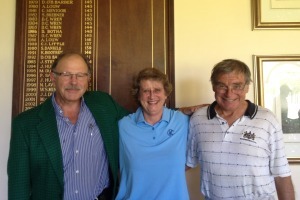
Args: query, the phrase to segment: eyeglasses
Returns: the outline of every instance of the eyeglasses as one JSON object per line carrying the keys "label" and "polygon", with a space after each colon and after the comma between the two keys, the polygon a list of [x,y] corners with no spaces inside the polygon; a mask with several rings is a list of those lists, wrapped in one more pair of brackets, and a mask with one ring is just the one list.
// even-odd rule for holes
{"label": "eyeglasses", "polygon": [[234,84],[230,86],[227,86],[223,84],[219,83],[215,85],[215,90],[216,88],[217,92],[222,93],[226,93],[230,88],[232,92],[236,94],[242,93],[243,92],[245,87],[248,84]]}
{"label": "eyeglasses", "polygon": [[162,88],[154,88],[153,90],[149,89],[145,89],[141,88],[140,90],[142,94],[142,95],[146,95],[149,96],[150,94],[154,95],[152,94],[156,95],[162,93],[160,92],[164,92],[164,89]]}
{"label": "eyeglasses", "polygon": [[68,80],[72,79],[73,75],[75,76],[77,80],[84,80],[91,75],[88,73],[84,73],[80,72],[78,73],[62,72],[61,73],[59,72],[52,71],[53,74],[55,74],[55,76],[59,76],[60,77],[64,80]]}

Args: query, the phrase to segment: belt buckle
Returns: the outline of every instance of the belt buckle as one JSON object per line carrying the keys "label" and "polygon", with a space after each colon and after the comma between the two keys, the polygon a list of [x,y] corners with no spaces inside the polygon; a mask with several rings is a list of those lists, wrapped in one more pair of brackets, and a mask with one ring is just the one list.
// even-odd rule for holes
{"label": "belt buckle", "polygon": [[103,196],[99,195],[99,196],[94,198],[94,200],[103,200],[107,199]]}

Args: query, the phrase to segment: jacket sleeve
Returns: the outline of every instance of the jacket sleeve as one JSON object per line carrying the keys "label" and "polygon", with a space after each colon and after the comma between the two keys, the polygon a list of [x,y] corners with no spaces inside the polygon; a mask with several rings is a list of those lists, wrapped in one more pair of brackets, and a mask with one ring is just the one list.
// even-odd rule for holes
{"label": "jacket sleeve", "polygon": [[9,154],[7,170],[8,174],[8,200],[20,199],[25,200],[30,198],[30,175],[29,146],[25,136],[24,137],[25,127],[18,118],[14,120],[13,119],[12,128]]}

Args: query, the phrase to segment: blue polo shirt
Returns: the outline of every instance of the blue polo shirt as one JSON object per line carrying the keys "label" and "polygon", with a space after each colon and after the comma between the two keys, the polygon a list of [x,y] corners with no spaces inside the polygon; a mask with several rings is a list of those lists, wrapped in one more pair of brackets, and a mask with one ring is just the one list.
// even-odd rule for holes
{"label": "blue polo shirt", "polygon": [[145,121],[142,110],[143,109],[139,108],[136,112],[125,117],[119,121],[120,137],[120,160],[121,180],[119,192],[116,199],[124,199],[137,200],[144,199],[151,200],[153,199],[160,200],[170,199],[185,200],[189,199],[188,191],[186,181],[185,173],[186,151],[186,146],[188,130],[188,125],[189,117],[179,112],[164,107],[162,119],[154,125],[149,124]]}

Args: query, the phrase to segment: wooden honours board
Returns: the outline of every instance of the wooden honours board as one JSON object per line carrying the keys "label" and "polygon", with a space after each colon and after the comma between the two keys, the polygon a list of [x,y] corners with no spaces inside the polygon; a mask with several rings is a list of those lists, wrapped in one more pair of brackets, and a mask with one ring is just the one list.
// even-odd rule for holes
{"label": "wooden honours board", "polygon": [[[71,0],[17,0],[16,19],[15,46],[13,101],[13,116],[40,104],[53,93],[54,89],[49,78],[51,64],[58,54],[64,51],[76,51],[85,54],[90,60],[93,67],[92,80],[89,89],[105,91],[112,95],[117,102],[131,111],[135,111],[137,106],[130,94],[132,76],[145,67],[155,67],[165,72],[174,86],[174,57],[173,0],[167,0]],[[170,108],[175,106],[175,95],[173,91],[167,103]]]}

